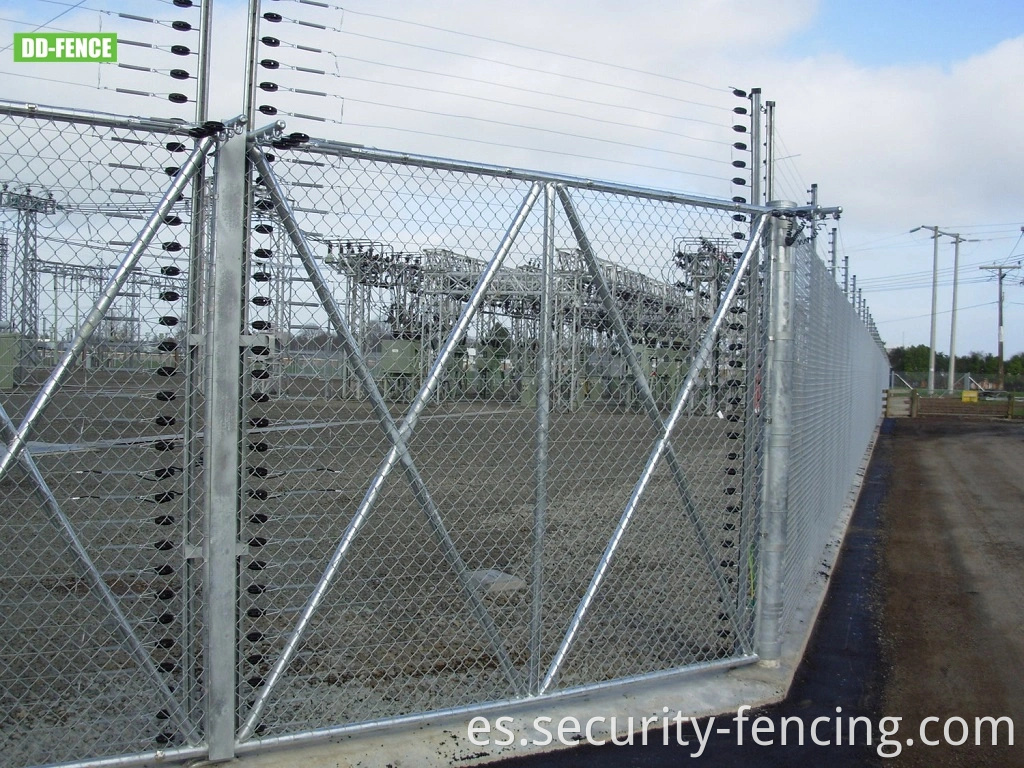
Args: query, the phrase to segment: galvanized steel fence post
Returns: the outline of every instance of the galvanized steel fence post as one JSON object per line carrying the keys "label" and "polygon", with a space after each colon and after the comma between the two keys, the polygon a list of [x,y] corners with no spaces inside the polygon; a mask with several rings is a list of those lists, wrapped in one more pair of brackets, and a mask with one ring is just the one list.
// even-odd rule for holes
{"label": "galvanized steel fence post", "polygon": [[242,315],[244,222],[243,218],[246,136],[240,133],[221,144],[217,156],[216,211],[214,237],[214,262],[211,291],[211,322],[207,337],[207,357],[216,363],[209,366],[209,390],[206,404],[205,571],[204,575],[206,620],[206,733],[211,761],[234,757],[235,715],[236,637],[238,532],[241,365],[240,319]]}
{"label": "galvanized steel fence post", "polygon": [[[777,665],[781,656],[784,560],[786,551],[789,484],[789,457],[792,434],[791,420],[793,367],[795,357],[793,316],[795,296],[794,267],[790,238],[793,221],[778,213],[772,218],[769,239],[771,279],[767,376],[768,383],[766,441],[767,448],[763,513],[759,605],[756,635],[756,651],[763,663]],[[794,204],[777,202],[774,207],[784,210]]]}

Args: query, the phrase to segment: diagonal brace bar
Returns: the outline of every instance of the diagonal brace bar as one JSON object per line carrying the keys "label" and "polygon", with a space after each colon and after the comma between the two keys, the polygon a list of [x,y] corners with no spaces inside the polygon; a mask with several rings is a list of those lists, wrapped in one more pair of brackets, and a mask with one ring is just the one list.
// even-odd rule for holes
{"label": "diagonal brace bar", "polygon": [[[24,470],[31,478],[37,493],[51,514],[53,523],[63,533],[83,568],[90,587],[94,595],[112,614],[120,634],[129,647],[131,655],[137,665],[144,671],[167,706],[175,726],[191,745],[199,742],[195,727],[189,720],[180,703],[168,687],[149,654],[135,633],[127,617],[122,611],[117,598],[106,583],[42,475],[30,451],[25,447],[18,456]],[[4,431],[11,435],[15,434],[15,426],[0,402],[0,419]]]}
{"label": "diagonal brace bar", "polygon": [[[607,575],[612,561],[632,518],[640,503],[658,463],[671,452],[670,437],[695,386],[700,369],[704,367],[712,352],[717,334],[736,295],[743,276],[759,246],[760,233],[766,218],[762,215],[756,223],[753,235],[726,289],[723,299],[705,332],[700,346],[654,448],[598,564],[592,579],[579,603],[565,635],[550,665],[540,688],[541,693],[545,692],[555,680],[597,593]],[[582,234],[589,251],[589,245],[571,202],[564,190],[559,189],[560,197],[577,237]]]}
{"label": "diagonal brace bar", "polygon": [[483,628],[503,670],[517,694],[525,692],[520,677],[505,649],[498,630],[469,578],[468,570],[448,532],[410,453],[407,442],[417,417],[436,386],[448,357],[468,327],[489,285],[522,227],[539,193],[539,185],[534,185],[492,259],[492,266],[483,277],[460,322],[452,332],[401,427],[396,425],[371,373],[296,221],[292,210],[266,158],[258,148],[254,147],[248,153],[267,184],[275,208],[342,343],[346,354],[392,447],[343,535],[283,650],[238,734],[238,741],[246,740],[253,733],[271,694],[298,648],[312,618],[337,574],[351,544],[362,527],[396,463],[401,463],[415,498],[425,514],[476,618]]}
{"label": "diagonal brace bar", "polygon": [[[660,428],[662,424],[661,415],[629,336],[627,327],[594,253],[568,192],[562,186],[559,190],[559,195],[582,253],[613,325],[613,330],[626,357],[627,363],[640,391],[640,400],[650,420]],[[665,457],[688,517],[693,526],[709,571],[715,581],[723,606],[723,612],[727,612],[739,637],[735,614],[729,607],[733,602],[729,596],[729,587],[716,565],[711,538],[697,512],[689,492],[685,474],[672,445],[668,444]],[[761,231],[759,225],[749,241],[748,250],[756,243]],[[742,269],[735,273],[742,276]]]}

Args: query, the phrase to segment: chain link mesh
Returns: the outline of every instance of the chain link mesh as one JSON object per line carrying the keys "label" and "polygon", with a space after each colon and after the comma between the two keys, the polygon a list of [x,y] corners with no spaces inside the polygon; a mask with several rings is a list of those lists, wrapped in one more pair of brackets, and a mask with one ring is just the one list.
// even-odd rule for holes
{"label": "chain link mesh", "polygon": [[[764,242],[744,206],[391,154],[285,138],[257,142],[251,158],[240,342],[242,389],[237,432],[215,436],[238,446],[236,722],[239,741],[278,737],[561,690],[753,655],[759,568],[770,291]],[[3,114],[0,341],[15,350],[15,387],[3,397],[9,442],[40,396],[49,402],[2,483],[0,601],[0,733],[4,762],[14,766],[203,746],[206,731],[203,561],[206,531],[204,390],[213,366],[202,346],[211,324],[216,162],[159,207],[196,142],[180,128],[113,119],[43,118],[10,112]],[[870,437],[883,367],[880,353],[806,244],[798,249],[798,354],[786,605],[806,585]],[[89,311],[153,216],[157,234],[131,266],[102,320],[90,326]],[[92,333],[51,393],[46,381],[84,330]]]}
{"label": "chain link mesh", "polygon": [[[244,522],[261,543],[258,568],[243,591],[242,719],[258,706],[256,733],[270,735],[522,695],[548,670],[640,476],[744,246],[747,225],[727,211],[571,189],[591,253],[585,253],[564,212],[552,221],[550,327],[542,326],[544,227],[542,205],[534,205],[513,241],[506,234],[531,188],[530,179],[375,159],[356,153],[298,150],[284,141],[269,149],[273,177],[256,185],[252,286],[250,326],[273,336],[273,353],[254,365],[250,447]],[[598,682],[750,653],[757,460],[745,440],[757,421],[747,314],[753,307],[746,278],[670,441],[673,460],[660,463],[563,666],[551,673],[556,688]],[[267,190],[279,185],[383,399],[398,424],[411,405],[419,421],[408,440],[410,465],[375,475],[391,444],[335,334]],[[551,337],[550,415],[546,415],[547,456],[538,457],[538,355],[543,333]],[[295,623],[336,547],[345,549],[307,626]],[[533,583],[538,477],[545,491],[540,585]],[[281,653],[298,639],[298,651],[282,668]],[[613,306],[603,302],[599,281],[605,281]],[[466,332],[448,342],[461,317]],[[635,355],[636,372],[627,363],[626,345]]]}
{"label": "chain link mesh", "polygon": [[[155,238],[126,275],[123,287],[48,401],[20,461],[2,481],[0,602],[0,739],[5,765],[23,765],[175,747],[197,737],[201,719],[200,610],[201,584],[188,547],[198,543],[195,530],[201,460],[199,358],[190,353],[186,335],[201,310],[193,283],[201,254],[193,251],[192,186],[159,220]],[[0,237],[7,243],[0,339],[10,347],[15,388],[3,395],[8,440],[42,391],[45,380],[68,347],[195,143],[178,128],[141,128],[128,121],[61,122],[6,114],[2,120]]]}
{"label": "chain link mesh", "polygon": [[813,241],[802,237],[794,247],[795,279],[794,325],[796,357],[793,372],[792,438],[789,465],[790,474],[787,541],[784,568],[784,599],[783,626],[788,626],[805,590],[827,566],[822,560],[840,512],[844,509],[882,414],[881,394],[888,384],[889,364],[883,348],[877,343],[813,248]]}

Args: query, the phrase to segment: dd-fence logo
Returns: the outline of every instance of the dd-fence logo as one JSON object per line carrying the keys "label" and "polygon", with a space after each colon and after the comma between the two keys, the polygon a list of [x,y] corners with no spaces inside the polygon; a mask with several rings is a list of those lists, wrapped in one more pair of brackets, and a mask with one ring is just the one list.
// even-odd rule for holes
{"label": "dd-fence logo", "polygon": [[14,62],[117,62],[117,33],[14,33]]}

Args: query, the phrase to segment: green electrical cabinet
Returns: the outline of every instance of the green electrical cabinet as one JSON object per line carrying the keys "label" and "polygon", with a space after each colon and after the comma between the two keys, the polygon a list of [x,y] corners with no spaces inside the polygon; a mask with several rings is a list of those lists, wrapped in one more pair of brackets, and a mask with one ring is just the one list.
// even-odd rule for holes
{"label": "green electrical cabinet", "polygon": [[15,384],[15,372],[18,362],[20,347],[20,338],[17,334],[3,333],[0,337],[0,391],[9,391],[13,389]]}

